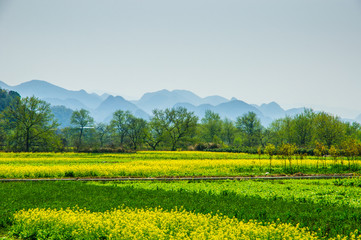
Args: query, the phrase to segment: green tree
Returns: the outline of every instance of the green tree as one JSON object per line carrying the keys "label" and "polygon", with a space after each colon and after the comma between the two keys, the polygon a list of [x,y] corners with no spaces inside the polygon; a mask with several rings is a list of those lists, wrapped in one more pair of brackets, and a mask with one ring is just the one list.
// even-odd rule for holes
{"label": "green tree", "polygon": [[127,133],[130,140],[131,147],[133,150],[137,150],[138,146],[144,142],[146,136],[146,132],[147,122],[143,119],[134,117],[133,115],[130,115],[128,119],[127,120],[127,126],[128,130]]}
{"label": "green tree", "polygon": [[1,114],[2,124],[7,131],[9,137],[8,140],[11,149],[19,151],[41,151],[52,150],[60,146],[60,140],[55,133],[55,131],[58,125],[54,118],[53,114],[51,113],[50,104],[35,97],[30,97],[22,98],[16,97],[11,103]]}
{"label": "green tree", "polygon": [[333,145],[332,145],[329,150],[329,153],[335,161],[336,162],[337,160],[338,155],[339,157],[339,150]]}
{"label": "green tree", "polygon": [[212,112],[211,110],[207,110],[205,111],[205,115],[201,120],[201,127],[202,135],[203,139],[207,142],[214,142],[215,138],[220,138],[222,130],[222,121],[218,113]]}
{"label": "green tree", "polygon": [[315,140],[326,145],[328,148],[332,145],[338,145],[342,142],[341,141],[345,139],[346,135],[345,134],[345,126],[339,118],[331,115],[324,112],[321,112],[316,115],[315,120],[315,130],[314,132],[315,136]]}
{"label": "green tree", "polygon": [[326,146],[322,143],[316,141],[315,144],[316,148],[315,146],[314,153],[315,155],[321,157],[321,156],[325,156],[327,154],[327,150]]}
{"label": "green tree", "polygon": [[292,130],[294,142],[297,146],[302,147],[306,147],[310,145],[312,141],[314,129],[314,125],[315,113],[310,109],[305,109],[303,113],[299,114],[298,114],[292,119],[293,123],[292,125],[293,129]]}
{"label": "green tree", "polygon": [[358,144],[356,140],[357,139],[350,138],[348,138],[342,142],[341,145],[343,151],[346,156],[349,160],[352,159],[354,159],[358,154]]}
{"label": "green tree", "polygon": [[226,118],[226,119],[223,120],[222,125],[222,131],[221,135],[222,137],[222,141],[226,143],[226,144],[233,145],[236,133],[236,129],[237,130],[232,121]]}
{"label": "green tree", "polygon": [[172,151],[176,150],[176,149],[181,142],[187,140],[194,135],[197,125],[198,117],[195,116],[193,112],[188,112],[186,108],[180,107],[170,109],[168,108],[164,110],[154,110],[153,113],[154,114],[152,119],[164,129],[165,137],[169,143]]}
{"label": "green tree", "polygon": [[78,137],[76,143],[76,147],[78,152],[82,146],[82,142],[84,133],[84,129],[89,128],[93,128],[94,119],[91,117],[89,111],[84,109],[82,109],[73,112],[71,118],[71,123],[74,127],[74,128],[78,130]]}
{"label": "green tree", "polygon": [[276,146],[281,146],[282,143],[287,141],[284,135],[284,119],[277,119],[272,122],[266,130],[264,136],[265,137],[264,141],[268,143],[270,143]]}
{"label": "green tree", "polygon": [[[165,130],[166,130],[163,125],[164,125],[160,119],[153,116],[147,126],[147,129],[145,139],[146,143],[154,150],[164,141],[166,137],[166,133]],[[158,114],[157,111],[159,110],[155,110],[154,109],[153,114],[156,115]]]}
{"label": "green tree", "polygon": [[110,124],[111,127],[115,132],[119,140],[121,146],[123,147],[126,138],[128,134],[129,126],[128,127],[129,120],[132,116],[132,114],[128,111],[117,110],[117,111],[113,113],[113,117]]}
{"label": "green tree", "polygon": [[20,98],[20,96],[17,92],[13,91],[9,91],[2,89],[0,89],[0,112],[1,112],[10,105],[10,104],[14,99],[19,98]]}
{"label": "green tree", "polygon": [[345,129],[345,133],[347,137],[355,139],[361,141],[361,124],[360,124],[356,122],[351,122],[353,123],[346,122],[348,123],[344,123]]}
{"label": "green tree", "polygon": [[294,122],[292,118],[288,116],[286,116],[286,117],[282,119],[281,132],[280,134],[282,139],[282,143],[294,143],[294,135],[295,135],[293,130],[294,128],[293,126]]}
{"label": "green tree", "polygon": [[262,134],[262,126],[259,120],[254,112],[250,112],[246,114],[245,113],[242,117],[238,117],[236,121],[236,126],[241,132],[244,136],[245,137],[244,144],[246,146],[251,147],[255,147],[261,144]]}
{"label": "green tree", "polygon": [[107,140],[108,136],[110,132],[110,126],[103,123],[98,123],[95,128],[97,137],[99,141],[99,144],[100,148],[103,148],[104,145]]}

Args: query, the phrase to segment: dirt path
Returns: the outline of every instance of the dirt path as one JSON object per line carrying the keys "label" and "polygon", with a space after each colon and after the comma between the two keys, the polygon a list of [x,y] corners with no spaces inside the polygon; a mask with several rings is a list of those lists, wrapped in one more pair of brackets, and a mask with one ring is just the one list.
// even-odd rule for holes
{"label": "dirt path", "polygon": [[0,179],[0,182],[27,182],[50,181],[181,181],[204,180],[215,180],[213,181],[220,180],[254,180],[258,179],[265,180],[275,180],[298,179],[328,179],[345,178],[349,178],[355,176],[351,174],[343,175],[316,175],[296,176],[292,175],[288,176],[260,176],[238,177],[206,177],[208,176],[200,177],[154,177],[142,178],[130,177],[108,178],[104,177],[104,178],[50,178],[25,179]]}

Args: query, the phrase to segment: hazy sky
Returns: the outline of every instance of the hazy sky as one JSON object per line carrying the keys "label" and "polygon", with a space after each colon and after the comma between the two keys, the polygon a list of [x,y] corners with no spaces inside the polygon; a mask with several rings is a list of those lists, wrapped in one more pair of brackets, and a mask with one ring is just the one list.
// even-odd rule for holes
{"label": "hazy sky", "polygon": [[244,101],[257,104],[274,101],[287,108],[297,106],[322,106],[326,109],[345,108],[351,111],[343,111],[345,117],[354,117],[361,113],[361,0],[183,0],[179,1],[165,0],[66,0],[59,1],[42,0],[0,0],[0,79],[11,86],[34,79],[44,80],[68,89],[106,92],[138,98],[144,93],[164,89],[188,89],[201,96],[220,95],[228,98],[235,97]]}

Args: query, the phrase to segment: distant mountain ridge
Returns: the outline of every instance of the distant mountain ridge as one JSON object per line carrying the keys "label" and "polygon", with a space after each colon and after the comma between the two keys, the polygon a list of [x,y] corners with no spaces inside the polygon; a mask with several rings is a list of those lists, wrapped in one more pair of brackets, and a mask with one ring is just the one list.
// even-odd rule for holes
{"label": "distant mountain ridge", "polygon": [[216,105],[229,101],[229,100],[220,96],[211,96],[204,98],[202,98],[190,91],[184,90],[177,90],[169,91],[165,89],[156,92],[146,93],[138,100],[132,102],[140,108],[147,112],[149,114],[151,114],[156,105],[156,108],[161,109],[170,108],[179,103],[189,103],[196,106],[203,104],[207,104]]}
{"label": "distant mountain ridge", "polygon": [[[134,104],[124,99],[123,97],[119,96],[115,96],[109,95],[94,111],[94,115],[98,117],[94,117],[96,121],[103,121],[108,122],[111,120],[112,116],[113,113],[118,110],[129,111],[131,112],[137,117],[145,119],[149,119],[150,116],[147,113],[140,109]],[[105,118],[99,117],[101,116],[106,116]]]}
{"label": "distant mountain ridge", "polygon": [[[133,101],[129,101],[120,96],[114,96],[106,93],[100,96],[94,93],[88,93],[84,90],[74,91],[63,88],[41,80],[33,80],[14,86],[10,86],[0,80],[0,88],[16,91],[22,96],[35,96],[50,103],[57,112],[56,115],[62,118],[61,113],[66,113],[68,117],[71,111],[83,108],[89,110],[91,114],[97,122],[108,122],[112,118],[112,114],[117,110],[129,111],[136,116],[148,120],[152,114],[152,110],[169,108],[182,106],[193,112],[201,119],[204,115],[206,110],[210,110],[216,112],[223,118],[234,120],[238,117],[251,111],[256,113],[261,120],[264,126],[268,126],[273,120],[302,113],[304,108],[296,108],[285,110],[280,105],[275,102],[266,103],[259,106],[254,104],[249,104],[243,101],[233,98],[230,100],[220,96],[211,96],[202,98],[190,91],[186,90],[176,90],[170,91],[166,89],[154,92],[145,93],[139,100]],[[361,122],[361,113],[354,121]],[[54,108],[56,106],[63,106],[67,109],[61,108]],[[68,121],[61,126],[69,125]]]}
{"label": "distant mountain ridge", "polygon": [[133,104],[121,97],[115,97],[118,101],[110,101],[114,98],[111,94],[104,94],[100,96],[94,93],[88,93],[84,90],[74,91],[65,89],[42,80],[33,80],[14,86],[10,86],[5,83],[0,81],[0,87],[6,89],[17,91],[22,97],[31,96],[35,96],[43,100],[48,102],[53,106],[64,106],[69,109],[74,110],[84,109],[89,110],[93,118],[98,122],[102,122],[110,119],[114,111],[119,110],[130,111],[137,116],[147,117],[147,114]]}
{"label": "distant mountain ridge", "polygon": [[5,88],[12,90],[17,91],[20,95],[25,97],[34,95],[42,99],[50,99],[54,101],[58,99],[63,101],[69,99],[75,99],[82,103],[82,104],[88,108],[94,108],[98,106],[102,100],[100,96],[94,93],[90,94],[84,90],[74,91],[65,89],[52,84],[42,80],[32,80],[27,82],[22,83],[16,86],[10,86],[4,83],[5,82],[0,82],[0,87]]}

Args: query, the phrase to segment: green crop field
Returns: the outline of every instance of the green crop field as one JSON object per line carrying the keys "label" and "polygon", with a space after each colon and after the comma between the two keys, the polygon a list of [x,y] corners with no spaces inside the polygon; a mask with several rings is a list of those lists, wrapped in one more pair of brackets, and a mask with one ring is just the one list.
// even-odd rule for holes
{"label": "green crop field", "polygon": [[220,215],[248,222],[254,220],[261,222],[289,223],[316,233],[318,237],[335,237],[339,235],[348,236],[361,228],[360,203],[359,197],[361,192],[359,179],[346,179],[342,180],[302,180],[248,181],[219,181],[215,182],[199,181],[175,182],[122,182],[101,184],[97,183],[67,182],[10,182],[0,184],[0,195],[1,203],[0,216],[3,232],[12,231],[15,236],[21,235],[16,230],[13,214],[22,209],[26,210],[35,208],[46,209],[76,208],[87,209],[92,212],[103,212],[116,208],[120,209],[127,207],[132,209],[159,208],[169,212],[175,209],[183,209],[187,212],[203,214]]}
{"label": "green crop field", "polygon": [[[5,238],[40,239],[212,239],[360,239],[361,223],[361,179],[357,177],[343,179],[297,180],[201,181],[197,180],[176,182],[172,181],[82,182],[76,181],[0,182],[0,236]],[[352,173],[358,166],[358,161],[323,159],[292,159],[291,166],[288,159],[274,159],[270,169],[268,157],[255,155],[227,153],[179,152],[140,152],[135,154],[131,154],[23,153],[1,153],[0,162],[1,178],[12,178],[102,176],[139,176],[143,177],[156,176],[236,176],[263,175],[265,171],[271,170],[270,174],[288,174],[291,170],[307,174],[328,173],[335,173],[338,167],[341,173]]]}

